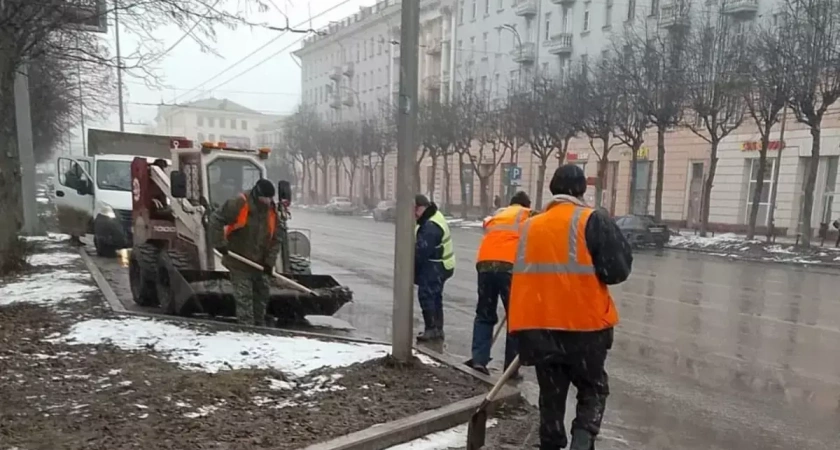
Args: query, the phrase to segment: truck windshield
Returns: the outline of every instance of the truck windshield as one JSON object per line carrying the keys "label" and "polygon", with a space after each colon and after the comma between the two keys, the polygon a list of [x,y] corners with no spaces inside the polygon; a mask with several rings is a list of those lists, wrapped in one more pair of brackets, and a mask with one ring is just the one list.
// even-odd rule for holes
{"label": "truck windshield", "polygon": [[97,162],[96,172],[97,184],[98,188],[103,190],[124,191],[132,191],[131,180],[131,161],[114,161],[102,160]]}
{"label": "truck windshield", "polygon": [[208,165],[208,172],[209,200],[210,204],[219,207],[228,200],[243,192],[252,188],[261,177],[262,173],[261,168],[249,160],[235,159],[217,159]]}

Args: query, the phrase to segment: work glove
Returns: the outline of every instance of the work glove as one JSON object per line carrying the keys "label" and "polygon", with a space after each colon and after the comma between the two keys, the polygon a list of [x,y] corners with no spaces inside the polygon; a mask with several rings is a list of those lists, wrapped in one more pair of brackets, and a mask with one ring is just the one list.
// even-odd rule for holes
{"label": "work glove", "polygon": [[220,253],[224,256],[226,256],[228,253],[228,251],[227,247],[220,247],[216,249]]}
{"label": "work glove", "polygon": [[274,269],[273,266],[264,266],[264,267],[263,271],[265,275],[272,276],[273,276]]}

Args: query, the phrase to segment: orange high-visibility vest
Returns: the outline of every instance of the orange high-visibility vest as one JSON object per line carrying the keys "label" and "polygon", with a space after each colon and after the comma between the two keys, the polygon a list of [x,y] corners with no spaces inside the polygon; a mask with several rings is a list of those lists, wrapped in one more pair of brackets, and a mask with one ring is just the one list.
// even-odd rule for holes
{"label": "orange high-visibility vest", "polygon": [[[224,227],[224,233],[226,240],[232,232],[243,228],[247,225],[250,208],[246,193],[239,194],[244,201],[244,203],[237,216],[236,221],[232,224]],[[269,240],[273,238],[276,228],[277,217],[274,210],[270,208],[268,216]]]}
{"label": "orange high-visibility vest", "polygon": [[545,212],[526,221],[521,232],[512,275],[508,323],[510,332],[539,329],[574,331],[598,331],[614,327],[619,320],[616,308],[607,286],[597,278],[591,256],[586,245],[585,228],[593,209],[571,203],[558,202],[549,206]]}
{"label": "orange high-visibility vest", "polygon": [[530,216],[530,209],[517,205],[512,205],[501,210],[484,222],[484,237],[478,251],[477,261],[499,261],[513,263],[519,238],[519,232],[522,225]]}

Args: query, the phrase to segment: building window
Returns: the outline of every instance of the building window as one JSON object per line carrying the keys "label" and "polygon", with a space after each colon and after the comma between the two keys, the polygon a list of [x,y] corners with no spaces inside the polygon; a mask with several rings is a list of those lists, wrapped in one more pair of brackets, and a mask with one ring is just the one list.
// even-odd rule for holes
{"label": "building window", "polygon": [[650,195],[651,167],[651,161],[645,160],[637,159],[636,164],[636,180],[632,197],[631,214],[647,215],[648,209]]}
{"label": "building window", "polygon": [[544,40],[547,41],[550,39],[551,12],[545,14],[545,29]]}
{"label": "building window", "polygon": [[485,2],[484,15],[487,16],[489,15],[489,8],[490,0],[485,0]]}
{"label": "building window", "polygon": [[477,0],[472,0],[472,12],[471,16],[472,20],[475,20],[476,19],[477,11]]}
{"label": "building window", "polygon": [[489,52],[488,47],[488,33],[484,31],[483,36],[483,53],[482,58],[487,58]]}
{"label": "building window", "polygon": [[203,126],[204,124],[204,117],[200,115],[198,116],[197,117],[197,126]]}
{"label": "building window", "polygon": [[650,16],[659,16],[659,0],[651,0],[651,3]]}
{"label": "building window", "polygon": [[361,51],[361,44],[359,43],[357,43],[356,54],[356,61],[357,63],[360,61]]}
{"label": "building window", "polygon": [[504,7],[504,0],[498,0],[497,3],[497,10],[502,11]]}
{"label": "building window", "polygon": [[613,0],[607,0],[605,8],[605,12],[604,27],[608,27],[611,26],[611,22],[613,9]]}
{"label": "building window", "polygon": [[198,142],[201,143],[205,142],[205,135],[202,133],[198,133],[197,138]]}
{"label": "building window", "polygon": [[459,24],[463,24],[464,17],[465,13],[465,8],[464,4],[466,0],[462,0],[460,1],[459,12],[459,17],[458,15]]}
{"label": "building window", "polygon": [[227,119],[221,118],[219,118],[219,128],[225,128],[226,120]]}
{"label": "building window", "polygon": [[626,19],[629,21],[633,20],[635,17],[636,4],[636,0],[628,0],[628,7]]}
{"label": "building window", "polygon": [[583,24],[583,32],[588,32],[590,29],[590,7],[588,3],[585,6]]}
{"label": "building window", "polygon": [[499,91],[501,90],[500,81],[500,75],[499,73],[495,73],[494,78],[494,83],[495,89]]}
{"label": "building window", "polygon": [[[763,182],[760,188],[761,190],[758,206],[757,226],[766,226],[768,222],[770,195],[772,189],[773,175],[776,160],[768,158],[766,162],[764,178]],[[755,191],[759,187],[757,181],[759,173],[759,158],[752,158],[747,160],[747,169],[749,170],[748,193],[744,218],[744,223],[748,223],[753,202]]]}
{"label": "building window", "polygon": [[381,55],[383,50],[383,45],[384,39],[380,34],[379,38],[378,47],[378,54]]}
{"label": "building window", "polygon": [[241,128],[242,130],[246,130],[248,129],[247,124],[248,124],[246,120],[242,120],[241,123]]}
{"label": "building window", "polygon": [[481,79],[481,91],[482,93],[486,93],[487,91],[487,78],[486,76],[482,76]]}
{"label": "building window", "polygon": [[230,122],[230,127],[231,129],[235,129],[237,128],[237,124],[236,119],[231,119]]}
{"label": "building window", "polygon": [[209,138],[208,138],[210,142],[215,142],[215,134],[211,133],[210,135],[209,133]]}
{"label": "building window", "polygon": [[[215,118],[211,117],[209,118],[208,119],[208,124],[210,128],[215,127]],[[212,139],[211,140],[212,142]]]}

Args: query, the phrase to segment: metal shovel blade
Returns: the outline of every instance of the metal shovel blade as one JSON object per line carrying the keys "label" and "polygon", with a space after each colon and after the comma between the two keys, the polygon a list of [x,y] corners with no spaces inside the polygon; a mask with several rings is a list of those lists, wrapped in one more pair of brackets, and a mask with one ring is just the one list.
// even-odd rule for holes
{"label": "metal shovel blade", "polygon": [[482,448],[485,444],[487,415],[486,404],[482,403],[476,412],[472,415],[468,424],[467,443],[467,450],[477,450]]}

